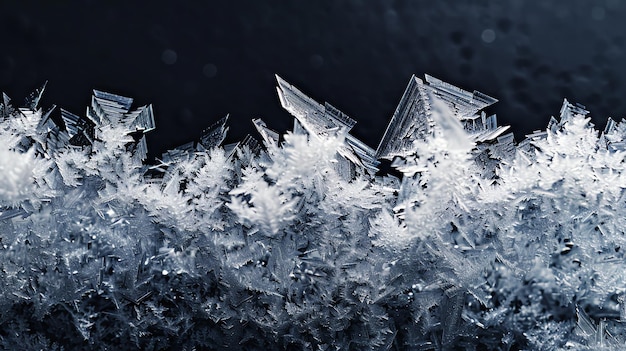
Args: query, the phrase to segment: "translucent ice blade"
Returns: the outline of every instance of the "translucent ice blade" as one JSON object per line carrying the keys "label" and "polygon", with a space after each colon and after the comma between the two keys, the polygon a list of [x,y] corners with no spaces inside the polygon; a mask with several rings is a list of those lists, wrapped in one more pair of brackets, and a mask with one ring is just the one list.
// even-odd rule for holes
{"label": "translucent ice blade", "polygon": [[324,106],[325,110],[324,117],[326,121],[325,122],[334,125],[332,126],[345,127],[347,132],[352,129],[357,122],[333,106],[326,102]]}
{"label": "translucent ice blade", "polygon": [[147,157],[147,146],[146,137],[142,136],[140,140],[137,143],[134,153],[139,156],[140,160],[144,162]]}
{"label": "translucent ice blade", "polygon": [[248,149],[251,153],[256,154],[261,151],[261,146],[257,140],[255,138],[250,135],[246,135],[241,143],[240,142],[239,148],[244,148]]}
{"label": "translucent ice blade", "polygon": [[462,89],[428,75],[426,75],[426,84],[421,80],[413,76],[393,116],[377,150],[376,157],[381,158],[392,159],[396,156],[404,157],[412,151],[413,141],[425,138],[432,130],[432,126],[437,123],[431,119],[431,106],[435,101],[439,101],[451,111],[450,115],[463,121],[462,127],[470,134],[477,134],[473,139],[479,142],[493,141],[506,131],[508,127],[497,127],[497,120],[494,114],[487,118],[483,109],[495,103],[497,99],[477,91],[471,92]]}
{"label": "translucent ice blade", "polygon": [[299,121],[309,134],[316,135],[326,134],[331,130],[335,129],[347,132],[353,127],[356,122],[352,119],[331,105],[329,104],[323,105],[318,103],[281,78],[276,76],[278,83],[277,89],[282,106]]}
{"label": "translucent ice blade", "polygon": [[226,124],[230,115],[227,115],[203,131],[202,135],[200,138],[200,144],[207,149],[213,148],[219,146],[225,139],[228,128]]}
{"label": "translucent ice blade", "polygon": [[294,119],[294,124],[292,132],[297,135],[306,135],[307,133],[307,132],[300,122],[296,119]]}
{"label": "translucent ice blade", "polygon": [[[257,154],[261,151],[261,146],[257,140],[249,135],[245,135],[247,136],[240,142],[228,144],[223,146],[225,153],[229,159],[244,154],[248,156],[252,155]],[[247,160],[241,160],[241,157],[240,160],[245,162]]]}
{"label": "translucent ice blade", "polygon": [[364,143],[351,135],[347,135],[345,140],[351,148],[361,161],[362,165],[367,169],[370,174],[375,174],[378,170],[378,166],[380,163],[376,157],[376,151],[368,146]]}
{"label": "translucent ice blade", "polygon": [[61,109],[61,117],[65,124],[65,128],[71,138],[72,137],[80,132],[79,131],[83,129],[85,124],[80,117],[64,109]]}
{"label": "translucent ice blade", "polygon": [[479,142],[487,142],[492,141],[496,139],[505,133],[510,127],[511,126],[502,126],[498,127],[493,130],[486,130],[482,132],[475,134],[474,133],[471,137],[474,141]]}
{"label": "translucent ice blade", "polygon": [[345,136],[347,145],[340,147],[338,151],[340,155],[358,167],[367,169],[372,174],[376,174],[378,162],[374,150],[347,133],[357,122],[328,103],[321,105],[285,81],[281,77],[276,76],[278,83],[277,89],[282,106],[296,118],[296,122],[294,126],[294,133],[299,134],[305,132],[313,136],[319,136],[340,135]]}
{"label": "translucent ice blade", "polygon": [[10,102],[11,100],[9,96],[4,93],[2,93],[3,99],[3,106],[6,107],[10,106]]}
{"label": "translucent ice blade", "polygon": [[39,127],[41,127],[48,124],[57,126],[54,123],[50,118],[50,117],[52,113],[56,108],[56,105],[52,105],[47,111],[43,113],[39,124]]}
{"label": "translucent ice blade", "polygon": [[26,107],[31,108],[29,109],[35,110],[38,108],[39,104],[40,101],[48,82],[46,81],[42,86],[42,87],[38,89],[31,93],[29,97],[26,100]]}
{"label": "translucent ice blade", "polygon": [[560,112],[560,120],[558,126],[561,127],[565,123],[569,121],[576,115],[588,116],[589,112],[585,106],[577,103],[575,104],[570,103],[567,99],[564,99]]}
{"label": "translucent ice blade", "polygon": [[66,110],[61,109],[61,117],[64,122],[66,130],[70,139],[70,143],[74,145],[87,145],[92,143],[94,136],[94,125],[92,121],[86,118],[80,117]]}
{"label": "translucent ice blade", "polygon": [[497,118],[495,114],[493,114],[485,119],[485,128],[489,130],[493,130],[497,128],[498,126],[497,122]]}
{"label": "translucent ice blade", "polygon": [[423,81],[414,76],[412,76],[406,89],[395,111],[376,152],[376,157],[379,158],[393,159],[394,156],[403,156],[413,151],[413,141],[419,139],[423,138],[432,130],[432,123],[429,116],[430,112],[430,106]]}
{"label": "translucent ice blade", "polygon": [[124,114],[128,112],[134,99],[105,92],[94,90],[91,102],[91,106],[87,109],[87,116],[93,120],[96,124],[109,123],[117,123],[122,119]]}
{"label": "translucent ice blade", "polygon": [[615,128],[616,126],[616,122],[612,118],[608,118],[604,131],[604,134],[608,134],[612,132]]}
{"label": "translucent ice blade", "polygon": [[307,125],[313,123],[317,118],[314,116],[322,116],[324,113],[324,107],[320,104],[310,98],[280,77],[276,75],[277,83],[278,83],[277,90],[282,107],[286,109],[290,113],[299,120],[302,125],[310,132],[316,129],[314,125]]}
{"label": "translucent ice blade", "polygon": [[467,91],[448,83],[442,81],[429,75],[424,75],[429,87],[435,93],[454,110],[458,113],[460,117],[470,116],[475,114],[479,111],[497,102],[498,100],[492,97],[477,91],[471,92]]}
{"label": "translucent ice blade", "polygon": [[11,116],[15,111],[15,109],[11,106],[10,99],[5,93],[2,93],[3,101],[1,105],[0,103],[0,120],[3,120],[11,117]]}
{"label": "translucent ice blade", "polygon": [[264,143],[267,147],[274,146],[278,146],[279,134],[275,131],[267,127],[267,126],[263,120],[257,118],[252,120],[252,121],[260,135],[262,136]]}
{"label": "translucent ice blade", "polygon": [[126,111],[130,110],[133,100],[132,98],[122,96],[118,95],[97,90],[93,90],[93,94],[96,99],[104,105],[126,110]]}
{"label": "translucent ice blade", "polygon": [[127,118],[132,119],[133,121],[130,126],[130,129],[134,131],[140,131],[146,133],[155,129],[155,124],[153,110],[152,105],[147,105],[149,106],[144,106],[128,114],[127,113]]}
{"label": "translucent ice blade", "polygon": [[576,308],[577,324],[578,329],[586,339],[596,334],[596,325],[587,314],[584,310],[577,306]]}

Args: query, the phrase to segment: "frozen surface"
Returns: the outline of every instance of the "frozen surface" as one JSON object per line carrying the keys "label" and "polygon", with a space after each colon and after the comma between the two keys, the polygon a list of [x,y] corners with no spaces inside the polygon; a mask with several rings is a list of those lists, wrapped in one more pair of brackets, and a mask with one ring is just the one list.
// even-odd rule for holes
{"label": "frozen surface", "polygon": [[[252,120],[260,136],[224,146],[228,119],[223,117],[193,141],[165,153],[153,164],[146,164],[145,134],[156,127],[151,106],[132,109],[132,99],[96,90],[85,117],[63,109],[42,110],[38,105],[44,88],[37,90],[22,108],[14,108],[6,94],[0,107],[0,343],[4,349],[167,349],[472,350],[620,350],[626,346],[626,267],[625,263],[626,189],[624,142],[626,123],[610,120],[601,134],[591,126],[586,108],[565,100],[558,118],[552,118],[545,131],[537,131],[518,143],[487,109],[497,100],[426,76],[425,82],[413,76],[376,151],[349,134],[356,121],[328,103],[320,104],[278,77],[279,102],[294,116],[294,130],[281,136],[259,119]],[[380,158],[390,159],[399,177],[379,173]]]}

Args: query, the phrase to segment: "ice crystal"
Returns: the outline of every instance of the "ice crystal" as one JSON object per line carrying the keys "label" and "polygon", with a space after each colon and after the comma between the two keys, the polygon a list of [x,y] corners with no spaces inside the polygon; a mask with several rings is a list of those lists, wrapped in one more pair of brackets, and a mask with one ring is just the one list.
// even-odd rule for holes
{"label": "ice crystal", "polygon": [[[146,134],[156,127],[151,106],[132,109],[132,99],[95,90],[85,116],[38,107],[44,88],[35,91],[23,108],[14,108],[5,94],[0,105],[0,279],[0,345],[7,349],[193,349],[446,350],[545,350],[624,349],[626,340],[626,269],[624,258],[626,218],[626,178],[624,174],[626,123],[609,120],[602,134],[593,129],[585,107],[564,101],[559,117],[551,119],[546,130],[533,133],[519,143],[486,111],[497,100],[479,92],[469,92],[427,75],[425,81],[413,76],[376,151],[349,134],[356,121],[328,103],[318,103],[277,76],[280,104],[295,117],[293,130],[281,136],[259,119],[253,120],[262,143],[249,136],[239,143],[224,145],[228,116],[203,131],[199,139],[164,153],[156,162],[147,162]],[[379,172],[380,159],[389,160],[398,177]]]}

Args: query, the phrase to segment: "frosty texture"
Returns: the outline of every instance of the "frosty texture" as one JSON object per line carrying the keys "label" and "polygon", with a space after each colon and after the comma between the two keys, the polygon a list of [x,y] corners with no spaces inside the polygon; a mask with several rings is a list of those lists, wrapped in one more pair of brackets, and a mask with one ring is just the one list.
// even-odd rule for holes
{"label": "frosty texture", "polygon": [[[258,350],[280,349],[353,350],[551,350],[624,349],[626,338],[626,266],[624,262],[626,215],[626,177],[624,170],[626,124],[610,120],[602,134],[590,125],[585,108],[565,101],[559,119],[553,118],[546,131],[534,133],[518,144],[485,110],[497,100],[478,92],[471,93],[429,76],[424,80],[412,77],[377,151],[348,134],[356,122],[328,103],[321,105],[278,77],[279,102],[295,117],[293,132],[280,136],[259,119],[253,121],[261,137],[223,146],[227,116],[204,131],[198,140],[166,152],[153,164],[146,164],[145,134],[155,127],[151,106],[132,110],[132,99],[96,90],[85,117],[61,109],[60,118],[37,107],[43,88],[35,92],[24,108],[14,109],[5,94],[0,109],[0,344],[3,349]],[[378,174],[379,158],[389,159],[400,177]]]}

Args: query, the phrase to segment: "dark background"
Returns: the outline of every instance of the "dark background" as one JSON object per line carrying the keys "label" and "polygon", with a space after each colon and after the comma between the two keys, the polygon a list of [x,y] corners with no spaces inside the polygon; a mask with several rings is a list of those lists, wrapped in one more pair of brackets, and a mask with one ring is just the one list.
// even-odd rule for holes
{"label": "dark background", "polygon": [[281,133],[291,127],[291,117],[281,109],[275,92],[275,72],[318,101],[328,101],[358,121],[353,133],[371,146],[376,147],[412,73],[420,77],[427,73],[468,90],[478,90],[501,100],[492,110],[498,114],[500,124],[511,124],[518,140],[531,131],[545,127],[550,115],[557,115],[563,98],[586,105],[598,127],[603,127],[608,116],[618,119],[625,115],[626,1],[615,0],[487,1],[432,0],[380,1],[369,0],[331,1],[94,1],[0,1],[0,88],[19,103],[34,89],[49,80],[44,106],[55,104],[82,115],[94,88],[134,97],[137,105],[153,103],[158,127],[148,139],[152,156],[200,136],[201,130],[227,114],[231,113],[229,142],[241,139],[247,133],[254,133],[250,119],[260,117]]}

